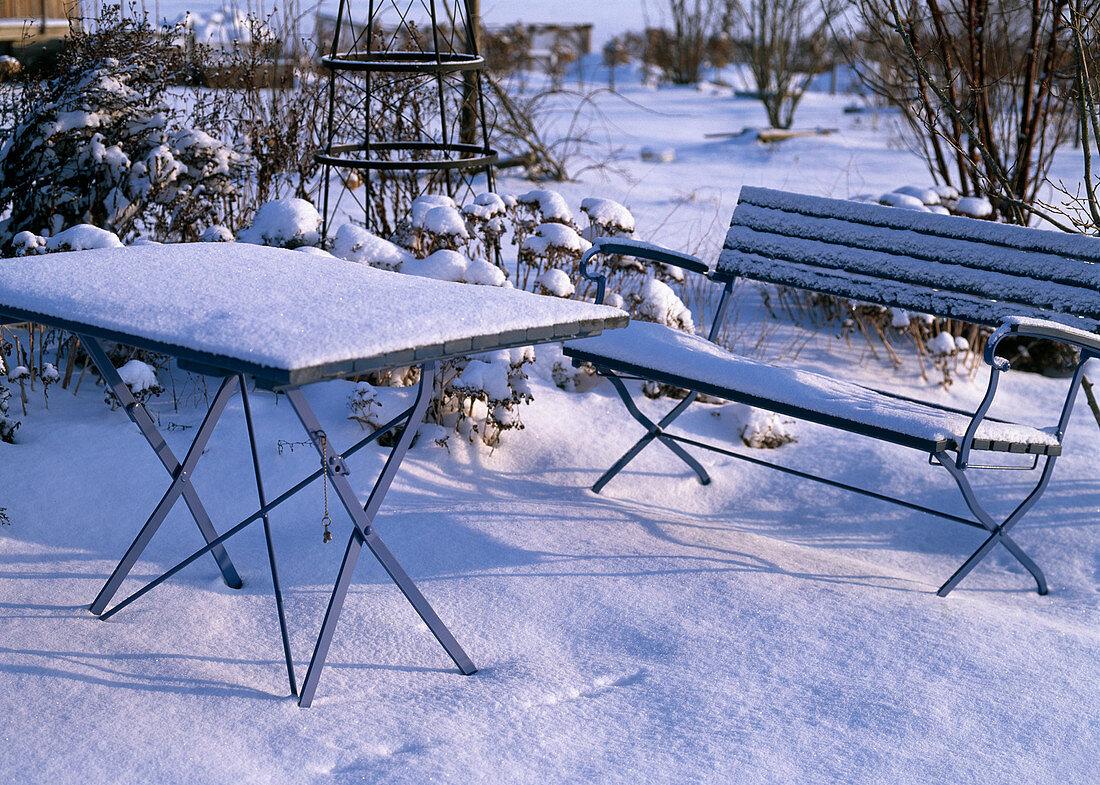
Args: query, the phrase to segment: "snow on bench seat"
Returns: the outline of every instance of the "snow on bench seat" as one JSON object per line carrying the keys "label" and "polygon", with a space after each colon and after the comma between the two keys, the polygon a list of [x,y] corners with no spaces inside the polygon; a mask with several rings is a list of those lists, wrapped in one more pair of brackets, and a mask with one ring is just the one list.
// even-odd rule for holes
{"label": "snow on bench seat", "polygon": [[[897,396],[803,370],[772,365],[733,354],[699,336],[691,335],[658,324],[634,321],[625,329],[566,343],[566,355],[623,373],[651,377],[655,371],[670,377],[680,386],[845,430],[853,431],[929,452],[957,449],[972,418],[969,414]],[[986,419],[979,427],[973,449],[1021,453],[1058,455],[1062,450],[1054,434],[1028,426]]]}
{"label": "snow on bench seat", "polygon": [[445,282],[389,272],[329,257],[234,242],[124,247],[0,260],[0,314],[21,320],[29,320],[169,354],[196,368],[252,374],[273,384],[302,384],[316,380],[515,346],[592,334],[627,323],[627,315],[616,308],[535,295],[511,289]]}

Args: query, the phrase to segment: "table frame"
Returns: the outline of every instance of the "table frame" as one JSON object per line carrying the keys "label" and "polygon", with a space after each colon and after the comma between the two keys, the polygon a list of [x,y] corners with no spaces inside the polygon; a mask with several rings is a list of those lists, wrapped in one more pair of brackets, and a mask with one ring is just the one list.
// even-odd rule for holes
{"label": "table frame", "polygon": [[[80,340],[108,386],[172,476],[169,486],[89,608],[105,621],[204,555],[211,552],[228,586],[239,589],[242,583],[222,543],[257,521],[262,519],[288,680],[301,708],[311,706],[359,556],[365,544],[464,675],[476,673],[476,666],[380,537],[372,523],[424,417],[430,402],[435,378],[435,362],[424,362],[413,405],[342,454],[336,451],[299,385],[282,389],[321,461],[322,467],[273,500],[267,503],[259,461],[253,420],[244,375],[226,374],[181,464],[174,456],[144,406],[133,396],[96,338],[81,334]],[[323,475],[335,492],[353,525],[306,674],[299,691],[295,675],[284,605],[270,528],[269,512]],[[237,391],[241,393],[260,508],[219,536],[216,532],[191,481],[197,463],[229,401]],[[178,499],[184,498],[207,544],[112,607],[108,605]],[[383,434],[400,427],[400,432],[365,504],[361,506],[348,478],[346,458]]]}

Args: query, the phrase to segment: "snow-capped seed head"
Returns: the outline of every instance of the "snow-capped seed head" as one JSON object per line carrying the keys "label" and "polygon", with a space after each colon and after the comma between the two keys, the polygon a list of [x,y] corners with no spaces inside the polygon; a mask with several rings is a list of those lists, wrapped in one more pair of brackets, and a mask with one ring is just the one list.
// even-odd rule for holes
{"label": "snow-capped seed head", "polygon": [[17,383],[29,380],[31,376],[30,370],[26,366],[20,365],[12,368],[7,378],[9,382]]}
{"label": "snow-capped seed head", "polygon": [[231,231],[227,227],[217,224],[206,228],[199,239],[203,242],[234,242],[235,240]]}
{"label": "snow-capped seed head", "polygon": [[156,394],[164,390],[159,383],[154,369],[148,364],[136,359],[132,359],[118,369],[119,376],[135,395],[146,392]]}
{"label": "snow-capped seed head", "polygon": [[462,209],[463,215],[487,221],[504,213],[506,208],[504,200],[495,193],[481,193],[474,199],[473,203],[465,205]]}
{"label": "snow-capped seed head", "polygon": [[540,293],[563,298],[571,297],[575,291],[575,287],[567,274],[562,270],[555,268],[550,268],[542,273],[536,280]]}
{"label": "snow-capped seed head", "polygon": [[522,205],[537,209],[544,222],[572,223],[573,217],[564,198],[558,192],[546,190],[537,189],[528,192],[517,197],[517,202]]}
{"label": "snow-capped seed head", "polygon": [[43,365],[38,375],[45,385],[49,385],[60,381],[61,376],[57,369],[53,364],[46,362]]}
{"label": "snow-capped seed head", "polygon": [[449,196],[438,194],[425,194],[415,199],[410,206],[409,221],[414,228],[425,229],[425,219],[427,214],[432,208],[440,206],[456,207],[454,200]]}
{"label": "snow-capped seed head", "polygon": [[468,239],[469,235],[464,220],[456,207],[448,205],[438,205],[429,209],[424,213],[422,229],[430,234],[460,239]]}
{"label": "snow-capped seed head", "polygon": [[587,215],[591,224],[596,225],[606,230],[629,234],[634,232],[635,226],[634,218],[628,209],[619,203],[609,199],[593,197],[583,199],[580,210]]}
{"label": "snow-capped seed head", "polygon": [[333,240],[332,253],[336,256],[345,260],[367,264],[382,269],[399,271],[405,263],[413,259],[412,254],[393,243],[353,224],[343,224],[337,230]]}
{"label": "snow-capped seed head", "polygon": [[564,251],[580,255],[591,247],[591,243],[583,238],[572,228],[560,223],[544,223],[536,227],[535,233],[525,239],[522,248],[540,255],[552,250]]}
{"label": "snow-capped seed head", "polygon": [[907,328],[910,323],[910,315],[908,311],[900,308],[892,307],[889,311],[892,328],[899,329]]}
{"label": "snow-capped seed head", "polygon": [[934,356],[941,356],[954,354],[957,350],[956,340],[950,333],[942,332],[927,342],[927,347],[930,353]]}

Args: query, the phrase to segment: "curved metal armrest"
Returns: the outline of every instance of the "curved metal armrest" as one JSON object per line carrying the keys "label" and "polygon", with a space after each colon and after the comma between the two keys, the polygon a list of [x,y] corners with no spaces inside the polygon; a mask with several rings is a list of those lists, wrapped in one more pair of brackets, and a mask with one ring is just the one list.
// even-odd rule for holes
{"label": "curved metal armrest", "polygon": [[627,256],[677,266],[689,271],[706,274],[710,271],[708,265],[696,257],[689,254],[679,252],[641,241],[621,238],[600,237],[594,240],[591,247],[580,258],[580,272],[584,278],[597,284],[596,303],[603,303],[606,285],[606,276],[602,274],[590,274],[587,267],[589,260],[598,255],[605,254],[613,254]]}
{"label": "curved metal armrest", "polygon": [[991,368],[990,378],[986,394],[974,415],[961,443],[956,463],[959,469],[966,469],[977,430],[992,404],[1000,374],[1010,370],[1010,361],[995,355],[997,346],[1005,338],[1011,335],[1044,338],[1079,347],[1082,351],[1082,356],[1072,380],[1069,393],[1057,427],[1057,435],[1060,440],[1066,428],[1076,388],[1080,383],[1086,361],[1093,357],[1100,357],[1100,335],[1070,326],[1047,320],[1023,317],[1009,317],[990,337],[985,348],[984,359]]}
{"label": "curved metal armrest", "polygon": [[1007,364],[1002,358],[995,358],[995,350],[1000,341],[1011,335],[1043,338],[1076,346],[1093,356],[1100,356],[1100,335],[1078,328],[1043,319],[1020,317],[1009,317],[990,337],[985,350],[985,358],[987,363],[994,366],[999,363]]}

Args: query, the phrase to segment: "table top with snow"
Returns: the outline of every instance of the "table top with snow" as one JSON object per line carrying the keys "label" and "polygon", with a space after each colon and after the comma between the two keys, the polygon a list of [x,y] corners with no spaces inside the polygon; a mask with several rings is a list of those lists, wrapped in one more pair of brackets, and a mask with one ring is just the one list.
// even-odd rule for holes
{"label": "table top with snow", "polygon": [[446,282],[393,273],[321,255],[236,243],[200,243],[103,249],[0,260],[0,313],[169,354],[202,368],[254,375],[272,385],[291,385],[473,353],[601,333],[602,329],[624,326],[629,318],[619,309],[527,293],[513,289]]}

